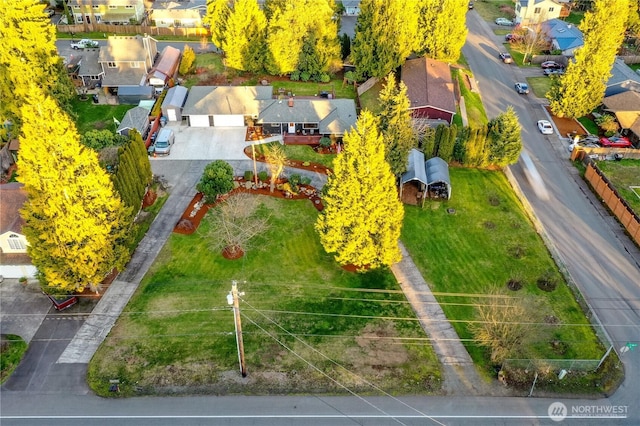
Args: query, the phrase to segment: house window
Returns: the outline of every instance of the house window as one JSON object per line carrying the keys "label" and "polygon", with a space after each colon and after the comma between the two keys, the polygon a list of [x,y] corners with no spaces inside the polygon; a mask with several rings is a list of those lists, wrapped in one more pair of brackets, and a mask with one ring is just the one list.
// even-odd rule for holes
{"label": "house window", "polygon": [[140,68],[140,62],[132,62],[131,65],[132,68]]}
{"label": "house window", "polygon": [[11,249],[14,250],[24,250],[27,248],[26,247],[18,235],[14,234],[10,234],[8,238],[8,242]]}
{"label": "house window", "polygon": [[534,10],[534,14],[538,14],[541,13],[541,9],[540,7],[536,7]]}
{"label": "house window", "polygon": [[80,9],[80,6],[78,5],[74,5],[73,8],[76,9]]}
{"label": "house window", "polygon": [[550,7],[549,9],[549,13],[553,12],[554,11],[554,7]]}
{"label": "house window", "polygon": [[108,5],[108,8],[111,9],[117,9],[117,6],[113,5]]}
{"label": "house window", "polygon": [[134,6],[132,5],[126,5],[125,8],[128,9],[134,9]]}
{"label": "house window", "polygon": [[82,15],[76,15],[76,22],[79,23],[83,23],[83,19]]}
{"label": "house window", "polygon": [[304,123],[303,126],[304,129],[316,129],[318,128],[318,124],[316,123]]}
{"label": "house window", "polygon": [[108,68],[116,68],[117,66],[115,62],[108,62],[107,64]]}
{"label": "house window", "polygon": [[98,5],[93,5],[93,7],[92,5],[93,9],[97,10],[101,7]]}

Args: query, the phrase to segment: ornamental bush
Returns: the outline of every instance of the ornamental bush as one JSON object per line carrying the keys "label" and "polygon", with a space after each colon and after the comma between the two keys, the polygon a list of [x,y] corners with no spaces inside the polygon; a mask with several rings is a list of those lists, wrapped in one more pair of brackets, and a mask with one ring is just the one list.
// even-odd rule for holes
{"label": "ornamental bush", "polygon": [[203,193],[205,198],[205,202],[210,203],[214,203],[218,195],[225,194],[233,189],[233,180],[234,174],[233,169],[227,162],[220,160],[216,160],[206,166],[200,181],[196,187],[198,191]]}

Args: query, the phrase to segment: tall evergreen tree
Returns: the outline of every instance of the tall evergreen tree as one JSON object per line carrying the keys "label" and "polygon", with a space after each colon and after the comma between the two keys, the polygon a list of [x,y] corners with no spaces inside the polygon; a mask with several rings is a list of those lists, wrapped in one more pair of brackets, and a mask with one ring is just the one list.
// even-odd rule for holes
{"label": "tall evergreen tree", "polygon": [[112,268],[122,268],[129,259],[129,253],[126,246],[130,224],[129,215],[106,172],[99,165],[97,155],[94,151],[81,145],[75,126],[52,99],[35,86],[31,87],[21,111],[23,121],[20,154],[18,165],[20,170],[19,181],[23,183],[29,198],[21,212],[26,224],[23,230],[30,244],[28,252],[44,283],[50,287],[65,291],[80,291],[87,287],[97,289],[100,283]]}
{"label": "tall evergreen tree", "polygon": [[[262,68],[264,62],[261,58],[256,58],[256,46],[263,46],[266,34],[267,23],[264,14],[259,8],[256,0],[236,0],[226,21],[224,34],[222,42],[222,48],[225,53],[226,66],[240,70],[245,70],[256,71]],[[258,59],[258,64],[254,61]]]}
{"label": "tall evergreen tree", "polygon": [[320,236],[320,240],[327,253],[333,254],[337,262],[342,265],[355,265],[359,270],[389,266],[400,260],[401,256],[398,243],[404,214],[404,210],[395,187],[395,178],[385,158],[382,138],[377,131],[377,121],[371,112],[365,110],[359,118],[355,128],[344,135],[344,150],[334,161],[334,173],[328,177],[326,194],[323,200],[325,206],[316,223],[316,229]]}
{"label": "tall evergreen tree", "polygon": [[489,137],[488,135],[489,161],[493,164],[501,167],[517,162],[522,149],[521,130],[517,115],[512,106],[509,106],[506,111],[489,122],[488,127]]}
{"label": "tall evergreen tree", "polygon": [[208,0],[207,5],[207,10],[204,22],[208,24],[210,28],[211,38],[213,43],[217,48],[222,49],[225,39],[226,23],[230,13],[229,0]]}
{"label": "tall evergreen tree", "polygon": [[468,10],[468,0],[420,0],[418,16],[418,45],[415,49],[421,54],[437,60],[454,62],[458,60],[468,32],[466,25],[466,14]]}
{"label": "tall evergreen tree", "polygon": [[400,66],[413,51],[416,46],[418,30],[417,13],[417,2],[410,0],[362,0],[360,4],[360,13],[356,22],[355,35],[351,48],[353,62],[361,79],[369,77],[383,77]]}
{"label": "tall evergreen tree", "polygon": [[383,138],[385,149],[386,159],[390,166],[394,175],[398,176],[406,171],[409,151],[417,145],[417,136],[414,132],[412,125],[412,118],[409,110],[410,104],[407,94],[407,89],[405,85],[402,81],[396,82],[395,75],[392,73],[387,76],[384,86],[379,95],[379,100],[382,110],[379,115],[379,130]]}
{"label": "tall evergreen tree", "polygon": [[73,87],[56,49],[55,42],[55,28],[44,13],[42,4],[32,0],[0,0],[0,39],[2,43],[0,50],[0,124],[8,120],[14,123],[14,135],[18,135],[20,131],[21,116],[20,109],[31,85],[36,85],[43,89],[44,93],[55,98],[64,109],[68,109],[68,104],[75,94]]}
{"label": "tall evergreen tree", "polygon": [[547,97],[550,101],[550,108],[554,115],[573,118],[580,117],[590,112],[598,106],[602,101],[615,59],[623,38],[629,9],[627,0],[594,0],[592,11],[586,13],[580,25],[584,40],[583,46],[576,50],[574,60],[570,61],[565,74],[554,79]]}

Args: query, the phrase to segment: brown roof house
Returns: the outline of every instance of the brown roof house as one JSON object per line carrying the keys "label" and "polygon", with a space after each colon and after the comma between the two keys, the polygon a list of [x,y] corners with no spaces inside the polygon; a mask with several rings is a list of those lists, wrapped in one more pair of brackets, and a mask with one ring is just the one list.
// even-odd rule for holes
{"label": "brown roof house", "polygon": [[604,110],[612,113],[615,115],[624,135],[628,136],[635,146],[639,146],[640,140],[640,93],[630,90],[610,96],[604,97],[603,102]]}
{"label": "brown roof house", "polygon": [[410,110],[415,118],[425,118],[443,120],[451,124],[456,111],[456,102],[453,82],[449,64],[424,57],[416,59],[407,60],[402,67],[401,78],[407,88],[407,93],[410,103]]}
{"label": "brown roof house", "polygon": [[14,182],[0,185],[0,218],[0,275],[7,278],[17,278],[25,276],[35,276],[35,268],[31,265],[31,261],[27,254],[27,247],[28,243],[25,236],[22,233],[22,228],[24,221],[20,215],[19,211],[27,200],[27,195],[21,183]]}

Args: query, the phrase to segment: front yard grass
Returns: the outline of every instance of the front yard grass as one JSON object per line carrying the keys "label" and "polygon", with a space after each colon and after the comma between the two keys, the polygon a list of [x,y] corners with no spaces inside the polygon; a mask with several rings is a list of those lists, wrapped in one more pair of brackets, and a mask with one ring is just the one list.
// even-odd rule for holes
{"label": "front yard grass", "polygon": [[596,161],[597,166],[606,176],[618,192],[628,203],[631,206],[635,213],[640,215],[640,160],[626,159],[619,161]]}
{"label": "front yard grass", "polygon": [[0,384],[5,382],[18,365],[27,349],[27,343],[19,336],[11,334],[2,334],[0,337]]}
{"label": "front yard grass", "polygon": [[544,76],[538,77],[526,77],[527,82],[533,93],[536,96],[540,98],[544,98],[546,94],[550,89],[551,85],[551,78]]}
{"label": "front yard grass", "polygon": [[[536,233],[502,173],[469,169],[450,169],[453,192],[452,199],[446,202],[428,202],[425,208],[406,207],[405,222],[402,239],[426,281],[430,284],[444,311],[468,349],[475,363],[489,374],[494,374],[486,350],[475,344],[466,322],[477,319],[474,307],[492,289],[505,289],[509,279],[517,277],[525,286],[518,292],[507,291],[509,296],[518,297],[526,294],[534,297],[537,309],[548,318],[555,317],[555,321],[536,325],[538,329],[551,329],[549,338],[537,340],[531,347],[524,348],[519,355],[523,358],[554,359],[559,358],[598,359],[604,354],[604,350],[549,254],[541,239]],[[542,292],[537,285],[537,280],[547,273],[559,284],[553,292]],[[563,343],[552,346],[551,339]]]}
{"label": "front yard grass", "polygon": [[115,134],[117,126],[113,120],[114,116],[117,120],[121,121],[127,111],[136,105],[110,105],[94,104],[89,96],[88,100],[83,101],[77,98],[71,102],[73,112],[76,114],[76,124],[81,135],[90,130],[95,130],[112,129]]}
{"label": "front yard grass", "polygon": [[469,76],[469,78],[474,78],[470,71],[462,69],[453,69],[452,73],[454,78],[457,82],[461,92],[461,95],[464,97],[468,121],[470,127],[480,127],[485,125],[489,122],[479,93],[473,92],[467,88],[467,84],[463,80]]}
{"label": "front yard grass", "polygon": [[499,0],[497,1],[474,1],[474,10],[485,20],[491,23],[493,23],[497,17],[503,17],[509,19],[513,19],[514,17],[513,9],[514,5],[513,1],[505,0]]}
{"label": "front yard grass", "polygon": [[[313,227],[318,212],[308,200],[291,201],[261,196],[262,214],[269,214],[271,226],[238,261],[227,260],[217,251],[211,251],[206,237],[209,221],[205,218],[197,232],[191,235],[172,235],[109,335],[92,360],[88,375],[90,386],[100,395],[108,395],[109,379],[120,379],[120,395],[164,393],[257,394],[290,393],[345,393],[328,376],[360,393],[377,393],[365,380],[391,393],[425,394],[440,389],[439,363],[404,295],[389,270],[357,274],[344,271],[323,250]],[[233,280],[238,280],[242,295],[241,307],[248,378],[246,383],[240,379],[232,313],[225,300]]]}

